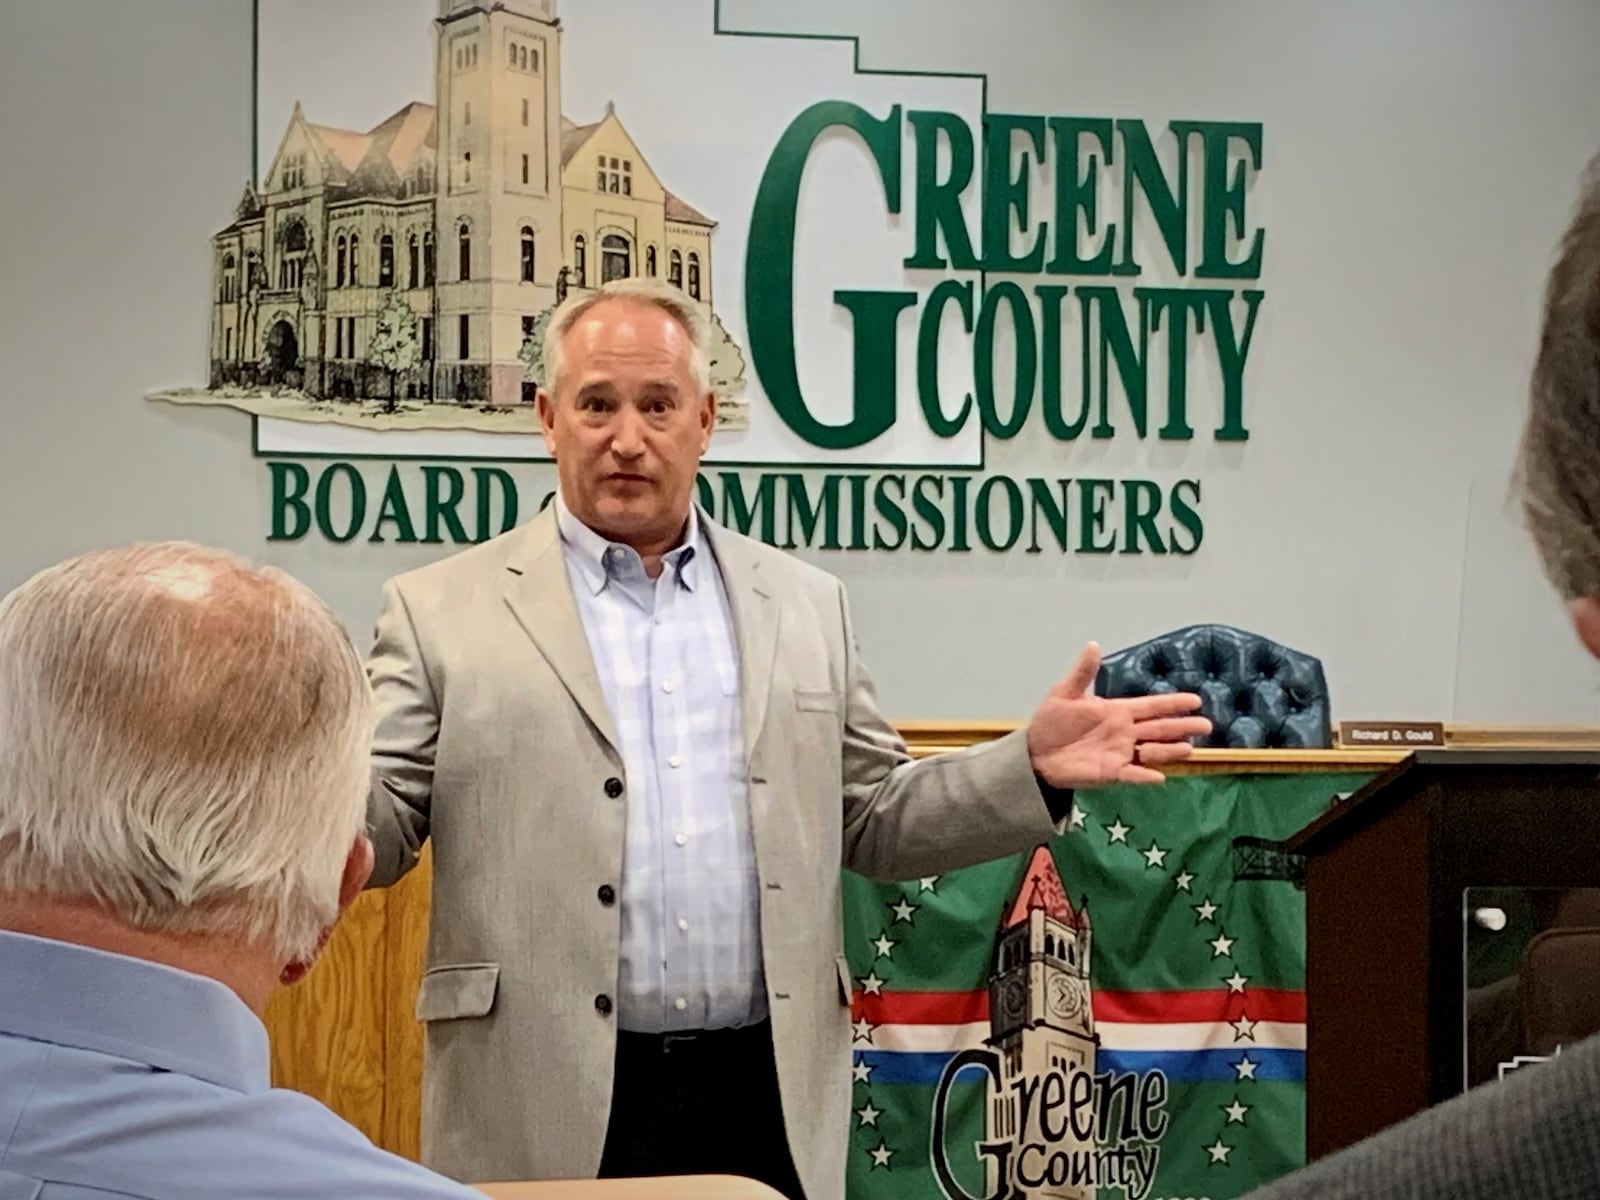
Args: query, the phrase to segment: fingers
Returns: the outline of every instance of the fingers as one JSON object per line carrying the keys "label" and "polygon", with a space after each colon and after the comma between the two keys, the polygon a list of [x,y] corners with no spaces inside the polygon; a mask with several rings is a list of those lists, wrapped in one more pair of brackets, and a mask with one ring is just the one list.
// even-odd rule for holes
{"label": "fingers", "polygon": [[1099,669],[1101,658],[1101,651],[1097,643],[1089,642],[1069,673],[1053,690],[1054,695],[1069,699],[1076,699],[1088,695]]}
{"label": "fingers", "polygon": [[1142,742],[1137,746],[1136,757],[1137,763],[1147,765],[1159,765],[1176,762],[1190,758],[1195,748],[1186,741],[1156,743]]}
{"label": "fingers", "polygon": [[1135,721],[1142,721],[1156,718],[1187,715],[1200,709],[1203,701],[1199,695],[1192,693],[1165,693],[1108,701],[1127,708]]}
{"label": "fingers", "polygon": [[1177,742],[1193,737],[1204,736],[1211,733],[1212,723],[1206,717],[1170,717],[1140,722],[1134,726],[1133,735],[1140,743],[1154,743]]}

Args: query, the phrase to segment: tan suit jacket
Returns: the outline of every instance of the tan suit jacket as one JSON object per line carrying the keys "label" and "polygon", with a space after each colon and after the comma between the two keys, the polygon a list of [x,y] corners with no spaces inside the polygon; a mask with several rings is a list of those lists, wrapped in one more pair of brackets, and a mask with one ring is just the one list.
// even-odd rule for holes
{"label": "tan suit jacket", "polygon": [[[616,1028],[612,998],[618,977],[619,915],[597,892],[621,879],[627,781],[550,508],[518,530],[388,582],[369,669],[380,705],[369,820],[377,851],[376,887],[393,882],[415,863],[424,838],[433,838],[434,876],[427,964],[415,1010],[426,1026],[422,1144],[425,1163],[462,1181],[593,1177],[600,1164],[609,1113]],[[840,868],[889,882],[929,875],[1015,852],[1053,831],[1020,733],[965,751],[916,762],[879,710],[856,648],[843,586],[820,569],[714,524],[701,513],[704,532],[725,579],[739,650],[764,962],[785,1121],[797,1170],[810,1200],[839,1200],[844,1191],[851,1083],[850,975],[842,949]]]}

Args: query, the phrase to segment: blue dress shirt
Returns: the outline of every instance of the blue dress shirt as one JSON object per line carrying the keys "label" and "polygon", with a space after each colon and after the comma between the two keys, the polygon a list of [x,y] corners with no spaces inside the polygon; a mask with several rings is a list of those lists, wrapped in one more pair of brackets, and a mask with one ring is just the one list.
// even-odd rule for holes
{"label": "blue dress shirt", "polygon": [[307,1095],[270,1087],[268,1036],[262,1023],[232,991],[210,979],[139,960],[0,930],[0,1200],[80,1200],[135,1197],[141,1200],[240,1200],[282,1196],[312,1200],[481,1200],[481,1194],[373,1146],[359,1131]]}
{"label": "blue dress shirt", "polygon": [[555,511],[569,579],[617,735],[628,783],[626,836],[620,894],[619,1027],[649,1033],[742,1026],[764,1019],[768,1012],[760,939],[758,879],[749,810],[738,652],[724,581],[692,508],[685,539],[666,555],[661,575],[651,580],[634,549],[610,542],[577,520],[557,494]]}

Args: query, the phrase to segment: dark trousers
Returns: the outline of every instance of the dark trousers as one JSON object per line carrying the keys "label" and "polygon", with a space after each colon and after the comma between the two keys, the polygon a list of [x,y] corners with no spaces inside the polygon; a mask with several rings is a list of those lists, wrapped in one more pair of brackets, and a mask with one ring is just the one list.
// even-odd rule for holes
{"label": "dark trousers", "polygon": [[701,1174],[733,1174],[759,1180],[793,1200],[804,1200],[787,1142],[769,1022],[744,1028],[664,1035],[619,1032],[613,1098],[600,1173],[601,1178]]}

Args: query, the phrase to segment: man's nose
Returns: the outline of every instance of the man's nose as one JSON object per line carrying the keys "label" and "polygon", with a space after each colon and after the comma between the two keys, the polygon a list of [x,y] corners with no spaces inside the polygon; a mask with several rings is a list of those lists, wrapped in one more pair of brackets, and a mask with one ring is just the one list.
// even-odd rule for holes
{"label": "man's nose", "polygon": [[630,408],[624,408],[618,415],[614,426],[611,447],[614,453],[621,458],[636,458],[642,455],[645,449],[642,422],[637,412]]}

